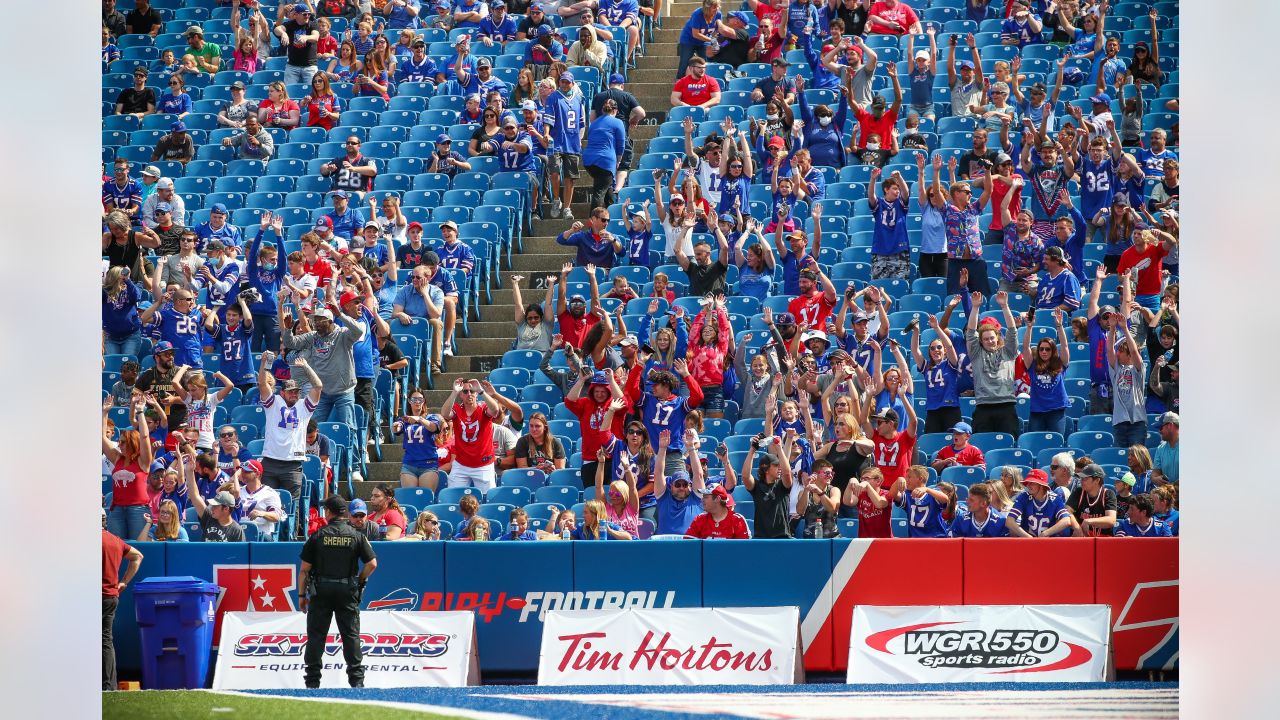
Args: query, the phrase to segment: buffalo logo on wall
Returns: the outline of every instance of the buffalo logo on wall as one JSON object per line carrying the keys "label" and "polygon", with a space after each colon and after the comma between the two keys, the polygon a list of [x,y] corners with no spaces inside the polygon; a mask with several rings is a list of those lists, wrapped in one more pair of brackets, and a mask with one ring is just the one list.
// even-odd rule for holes
{"label": "buffalo logo on wall", "polygon": [[1001,629],[990,630],[964,627],[971,624],[960,620],[914,624],[892,628],[868,635],[865,639],[866,646],[882,653],[910,658],[927,668],[966,668],[999,670],[995,674],[1043,672],[1067,669],[1089,662],[1093,656],[1092,651],[1077,644],[1063,641],[1053,630]]}
{"label": "buffalo logo on wall", "polygon": [[378,599],[369,601],[365,609],[372,610],[414,610],[419,600],[419,595],[408,588],[399,588]]}

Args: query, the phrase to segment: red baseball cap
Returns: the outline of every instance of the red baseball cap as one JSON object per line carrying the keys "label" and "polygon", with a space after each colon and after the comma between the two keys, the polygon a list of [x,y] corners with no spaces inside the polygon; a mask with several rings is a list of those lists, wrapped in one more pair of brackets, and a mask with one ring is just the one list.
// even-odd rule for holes
{"label": "red baseball cap", "polygon": [[254,473],[261,474],[263,473],[263,467],[260,461],[256,459],[251,459],[242,465],[242,470],[246,470]]}
{"label": "red baseball cap", "polygon": [[773,136],[768,142],[768,147],[772,148],[779,147],[785,147],[785,140],[780,136]]}
{"label": "red baseball cap", "polygon": [[1050,486],[1047,474],[1043,470],[1037,469],[1032,469],[1023,480],[1023,484],[1034,483],[1042,485],[1046,488]]}
{"label": "red baseball cap", "polygon": [[353,292],[347,291],[342,294],[339,300],[339,305],[344,306],[348,303],[359,299],[360,296]]}
{"label": "red baseball cap", "polygon": [[733,509],[735,505],[735,501],[728,491],[721,485],[717,485],[709,490],[704,489],[698,493],[700,497],[713,496],[721,499],[725,501],[726,505],[729,509]]}

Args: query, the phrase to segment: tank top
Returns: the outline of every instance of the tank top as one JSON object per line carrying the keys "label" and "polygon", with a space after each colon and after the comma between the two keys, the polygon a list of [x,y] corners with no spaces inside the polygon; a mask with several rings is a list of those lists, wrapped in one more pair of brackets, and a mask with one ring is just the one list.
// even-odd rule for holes
{"label": "tank top", "polygon": [[836,514],[823,507],[819,498],[810,493],[809,502],[804,517],[806,526],[804,533],[806,538],[816,537],[815,531],[818,523],[822,525],[822,537],[827,538],[836,537],[837,533],[835,522]]}
{"label": "tank top", "polygon": [[851,479],[858,476],[861,472],[870,462],[870,457],[859,453],[856,444],[851,443],[847,449],[840,450],[838,441],[827,454],[826,459],[833,464],[833,476],[831,484],[843,493]]}
{"label": "tank top", "polygon": [[142,469],[136,460],[126,465],[122,456],[113,466],[112,477],[113,494],[112,499],[112,507],[148,505],[150,494],[148,488],[148,473]]}

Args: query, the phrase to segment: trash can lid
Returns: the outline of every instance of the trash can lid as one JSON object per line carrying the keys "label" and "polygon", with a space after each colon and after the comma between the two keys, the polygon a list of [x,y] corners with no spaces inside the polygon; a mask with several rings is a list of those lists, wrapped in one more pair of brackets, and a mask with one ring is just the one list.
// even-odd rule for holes
{"label": "trash can lid", "polygon": [[139,581],[134,588],[135,593],[203,592],[218,592],[219,586],[215,584],[193,576],[170,576],[168,577],[152,577]]}

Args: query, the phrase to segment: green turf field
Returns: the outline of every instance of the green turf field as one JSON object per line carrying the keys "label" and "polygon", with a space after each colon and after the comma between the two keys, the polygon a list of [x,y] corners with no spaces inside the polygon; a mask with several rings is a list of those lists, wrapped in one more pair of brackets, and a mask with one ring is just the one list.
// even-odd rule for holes
{"label": "green turf field", "polygon": [[[389,708],[368,705],[271,698],[256,698],[195,691],[123,691],[103,694],[103,720],[168,720],[172,719],[193,720],[231,720],[235,718],[253,718],[324,720],[331,718],[345,720],[386,720]],[[458,717],[397,709],[392,711],[397,718],[408,718],[414,720],[446,720]]]}

